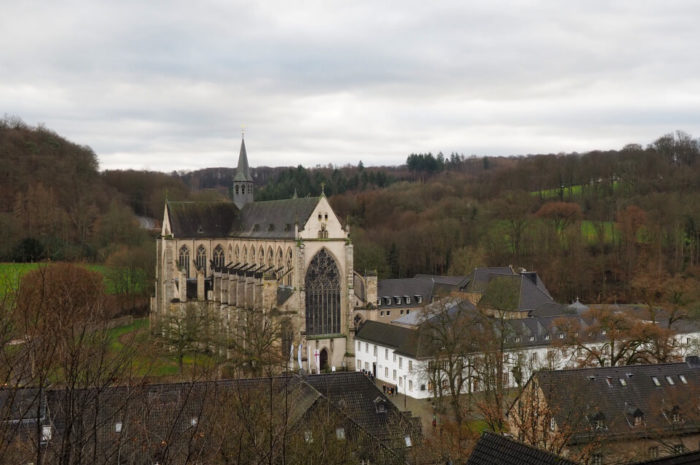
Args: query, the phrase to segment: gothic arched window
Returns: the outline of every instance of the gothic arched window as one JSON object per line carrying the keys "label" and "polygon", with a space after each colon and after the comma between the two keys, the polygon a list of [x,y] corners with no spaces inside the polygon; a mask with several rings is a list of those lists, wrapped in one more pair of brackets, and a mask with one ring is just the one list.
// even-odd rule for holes
{"label": "gothic arched window", "polygon": [[179,253],[179,258],[178,265],[180,269],[184,271],[185,277],[189,277],[189,269],[190,265],[189,252],[188,248],[185,246],[181,246]]}
{"label": "gothic arched window", "polygon": [[279,247],[278,246],[277,253],[276,264],[275,264],[277,269],[279,269],[283,267],[283,253],[281,248]]}
{"label": "gothic arched window", "polygon": [[258,265],[264,265],[265,263],[265,255],[264,250],[261,245],[260,249],[259,247],[258,260]]}
{"label": "gothic arched window", "polygon": [[222,268],[225,264],[225,256],[224,251],[221,245],[217,245],[213,252],[213,263],[215,268]]}
{"label": "gothic arched window", "polygon": [[341,290],[339,270],[332,256],[325,249],[321,249],[313,258],[307,270],[305,278],[306,308],[306,335],[335,334],[340,333],[341,327],[340,294]]}
{"label": "gothic arched window", "polygon": [[273,266],[274,264],[274,259],[273,250],[270,246],[268,249],[267,258],[267,265],[269,266]]}
{"label": "gothic arched window", "polygon": [[[235,253],[235,261],[236,263],[240,263],[240,250],[238,245],[236,245],[234,255]],[[245,255],[245,252],[244,253]]]}
{"label": "gothic arched window", "polygon": [[197,269],[201,269],[206,275],[206,251],[205,247],[200,245],[197,251],[196,261],[196,265]]}

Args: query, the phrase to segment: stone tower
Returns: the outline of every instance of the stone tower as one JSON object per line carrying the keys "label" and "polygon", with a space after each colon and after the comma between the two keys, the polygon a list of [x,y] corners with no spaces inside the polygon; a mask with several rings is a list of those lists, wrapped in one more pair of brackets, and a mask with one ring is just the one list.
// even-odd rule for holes
{"label": "stone tower", "polygon": [[233,182],[233,202],[240,210],[245,205],[254,201],[254,196],[253,191],[254,187],[252,178],[249,171],[246,148],[244,139],[242,139],[237,169]]}

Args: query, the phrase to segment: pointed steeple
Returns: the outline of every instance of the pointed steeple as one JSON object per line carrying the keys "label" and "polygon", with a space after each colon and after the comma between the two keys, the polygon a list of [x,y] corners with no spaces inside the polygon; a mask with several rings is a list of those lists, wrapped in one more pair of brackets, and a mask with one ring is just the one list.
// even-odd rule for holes
{"label": "pointed steeple", "polygon": [[242,138],[240,150],[239,155],[238,164],[234,181],[242,181],[253,182],[252,176],[250,175],[246,148],[245,144],[245,140]]}
{"label": "pointed steeple", "polygon": [[244,138],[242,138],[237,170],[233,182],[233,200],[236,206],[241,210],[245,205],[254,201],[254,196],[253,192],[254,186],[253,178],[250,174]]}

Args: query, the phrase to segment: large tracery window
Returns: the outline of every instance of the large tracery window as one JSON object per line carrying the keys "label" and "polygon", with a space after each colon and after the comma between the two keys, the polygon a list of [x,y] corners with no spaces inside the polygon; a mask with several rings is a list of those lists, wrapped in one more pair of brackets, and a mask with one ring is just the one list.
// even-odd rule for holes
{"label": "large tracery window", "polygon": [[225,256],[224,251],[221,245],[217,245],[213,252],[213,257],[214,267],[218,268],[222,268],[225,264]]}
{"label": "large tracery window", "polygon": [[206,250],[204,246],[200,246],[197,251],[196,264],[197,269],[198,269],[202,270],[206,275]]}
{"label": "large tracery window", "polygon": [[332,334],[340,333],[341,327],[340,294],[341,289],[340,282],[340,273],[333,257],[325,249],[321,249],[312,260],[307,270],[305,280],[306,302],[306,335]]}
{"label": "large tracery window", "polygon": [[181,270],[183,270],[185,277],[189,277],[189,270],[190,266],[189,251],[186,246],[181,246],[179,253],[179,258],[178,265]]}

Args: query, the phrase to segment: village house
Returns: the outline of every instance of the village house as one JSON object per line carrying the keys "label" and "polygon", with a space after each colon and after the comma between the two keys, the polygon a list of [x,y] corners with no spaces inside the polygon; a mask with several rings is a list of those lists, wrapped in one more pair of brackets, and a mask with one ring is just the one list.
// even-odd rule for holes
{"label": "village house", "polygon": [[532,376],[520,395],[513,403],[508,412],[508,426],[514,437],[536,447],[549,450],[578,461],[586,460],[590,465],[602,465],[608,463],[626,463],[700,450],[700,359],[694,355],[679,363],[539,371]]}
{"label": "village house", "polygon": [[143,385],[73,390],[24,388],[0,390],[0,433],[4,439],[3,463],[90,463],[94,464],[125,463],[145,464],[162,463],[258,463],[262,460],[277,463],[316,463],[323,458],[332,461],[353,457],[353,463],[404,463],[413,446],[421,437],[420,422],[399,411],[387,397],[364,375],[354,372],[329,374]]}
{"label": "village house", "polygon": [[[355,336],[355,369],[372,373],[378,381],[410,397],[424,399],[439,395],[437,383],[446,383],[446,379],[436,379],[435,373],[440,371],[440,349],[426,345],[425,340],[421,340],[420,328],[432,325],[432,321],[446,314],[451,318],[471,318],[473,325],[499,326],[496,331],[503,342],[503,357],[502,382],[504,389],[523,385],[535,371],[543,368],[556,369],[579,366],[584,361],[585,351],[581,348],[574,349],[565,345],[569,335],[556,324],[564,318],[582,328],[596,328],[595,322],[584,316],[589,308],[578,301],[570,305],[563,305],[554,301],[536,273],[504,267],[479,269],[460,282],[460,286],[450,296],[386,322],[369,320],[360,325]],[[700,327],[692,322],[676,322],[673,328],[676,333],[673,342],[680,356],[696,353],[700,339]],[[510,310],[499,312],[489,305],[496,298],[489,294],[488,283],[498,279],[512,294]],[[584,347],[603,349],[608,342],[608,335],[604,329],[589,330]],[[477,392],[485,389],[478,373],[472,373],[464,386],[464,392]],[[479,348],[475,347],[470,355],[479,357]],[[652,324],[663,326],[667,323],[660,321]],[[467,368],[474,358],[464,362]]]}

